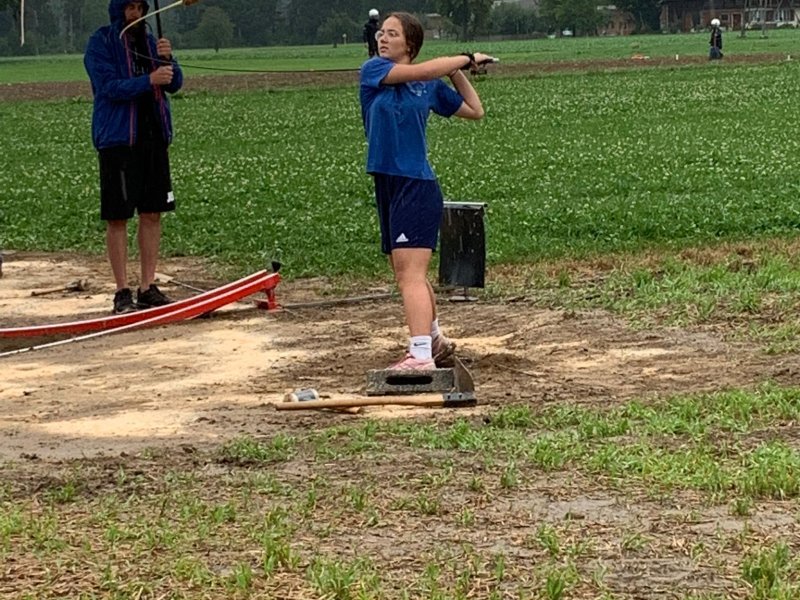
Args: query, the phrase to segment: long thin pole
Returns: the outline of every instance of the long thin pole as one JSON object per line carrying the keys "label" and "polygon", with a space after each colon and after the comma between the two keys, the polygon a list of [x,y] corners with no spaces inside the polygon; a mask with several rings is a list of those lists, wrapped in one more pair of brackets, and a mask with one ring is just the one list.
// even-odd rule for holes
{"label": "long thin pole", "polygon": [[161,20],[161,16],[159,12],[159,5],[158,0],[153,0],[154,8],[156,12],[155,17],[156,15],[156,22],[158,39],[163,38],[163,33]]}
{"label": "long thin pole", "polygon": [[[162,8],[149,12],[141,17],[127,24],[121,31],[119,37],[122,38],[126,31],[138,23],[151,16],[158,16],[160,13],[178,6],[189,6],[199,1],[200,0],[175,0],[174,2]],[[159,21],[156,27],[160,35],[161,32],[161,26]]]}

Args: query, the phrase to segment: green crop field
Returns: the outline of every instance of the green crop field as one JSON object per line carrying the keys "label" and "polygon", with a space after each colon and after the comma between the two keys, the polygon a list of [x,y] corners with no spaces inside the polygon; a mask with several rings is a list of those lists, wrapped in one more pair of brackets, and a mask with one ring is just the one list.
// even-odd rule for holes
{"label": "green crop field", "polygon": [[[639,70],[616,73],[568,74],[511,79],[487,77],[477,83],[488,114],[479,124],[432,119],[429,150],[447,199],[488,203],[489,262],[502,263],[691,244],[795,233],[799,221],[793,161],[799,150],[790,114],[800,89],[800,68],[792,61],[770,66]],[[355,87],[318,90],[180,95],[173,100],[177,135],[172,151],[175,189],[180,209],[166,220],[166,253],[204,255],[250,270],[270,256],[282,259],[293,276],[350,272],[371,276],[379,266],[370,177],[363,172],[365,146]],[[97,166],[89,135],[91,104],[88,99],[0,104],[0,135],[9,151],[0,158],[0,223],[6,248],[100,251],[103,243],[97,212]]]}
{"label": "green crop field", "polygon": [[[354,371],[384,356],[372,343],[391,316],[388,304],[347,312],[281,313],[279,340],[259,321],[259,350],[221,358],[223,369],[254,361],[261,371],[229,395],[213,369],[183,397],[172,391],[213,348],[242,321],[209,319],[202,338],[188,338],[197,321],[127,346],[82,346],[87,352],[22,354],[0,365],[0,429],[9,448],[29,431],[69,421],[95,432],[95,422],[123,424],[135,418],[134,403],[149,414],[184,403],[186,423],[139,453],[116,452],[114,434],[103,433],[112,453],[61,461],[21,452],[0,461],[0,596],[9,598],[431,600],[793,600],[800,597],[800,396],[797,381],[800,340],[800,181],[796,167],[800,144],[794,111],[800,92],[800,67],[793,56],[797,31],[726,36],[727,53],[770,54],[761,64],[700,64],[476,78],[487,116],[479,123],[431,118],[430,155],[447,200],[485,202],[489,281],[481,302],[444,309],[478,379],[479,407],[472,413],[393,412],[391,418],[324,413],[283,419],[262,400],[285,384],[356,388]],[[226,276],[248,273],[280,258],[287,286],[322,277],[325,294],[389,279],[381,256],[356,85],[338,87],[180,93],[172,99],[177,136],[170,153],[178,210],[164,218],[164,255],[202,257]],[[97,158],[90,139],[91,100],[78,98],[0,103],[0,249],[103,255],[105,225],[98,219]],[[508,63],[705,54],[706,34],[486,43]],[[283,70],[358,67],[363,49],[347,47],[182,52],[186,65]],[[0,61],[0,83],[81,80],[79,56]],[[272,343],[286,357],[277,370],[259,354]],[[49,448],[70,447],[77,439],[50,433]],[[456,44],[429,44],[428,56],[461,50]],[[183,342],[160,364],[161,342]],[[178,443],[194,433],[211,431],[201,444]],[[88,407],[106,392],[111,399],[94,415]],[[118,368],[129,352],[135,379]],[[0,322],[3,312],[7,279],[0,279]],[[123,393],[113,380],[136,382]]]}

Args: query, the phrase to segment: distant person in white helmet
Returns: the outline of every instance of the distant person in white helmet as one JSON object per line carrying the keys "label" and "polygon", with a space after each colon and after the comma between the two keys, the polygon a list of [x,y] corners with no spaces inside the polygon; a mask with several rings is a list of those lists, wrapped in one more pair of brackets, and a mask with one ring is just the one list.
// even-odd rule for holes
{"label": "distant person in white helmet", "polygon": [[719,19],[714,18],[711,22],[711,33],[709,53],[709,60],[717,60],[723,57],[722,49],[723,43]]}
{"label": "distant person in white helmet", "polygon": [[367,48],[369,57],[372,58],[378,54],[378,46],[376,36],[376,34],[379,28],[379,11],[373,8],[368,12],[369,20],[365,23],[363,31],[363,38],[365,45]]}

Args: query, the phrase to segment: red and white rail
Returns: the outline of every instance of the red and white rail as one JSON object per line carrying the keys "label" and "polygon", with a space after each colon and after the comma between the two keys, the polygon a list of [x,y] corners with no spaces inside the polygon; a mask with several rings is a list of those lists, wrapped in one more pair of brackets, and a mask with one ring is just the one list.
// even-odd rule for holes
{"label": "red and white rail", "polygon": [[33,326],[0,329],[0,338],[12,338],[78,334],[93,332],[127,331],[138,328],[159,325],[192,318],[202,315],[261,291],[266,292],[267,302],[260,301],[257,305],[271,309],[278,308],[274,291],[280,280],[279,273],[263,270],[237,281],[167,305],[124,314],[79,321]]}

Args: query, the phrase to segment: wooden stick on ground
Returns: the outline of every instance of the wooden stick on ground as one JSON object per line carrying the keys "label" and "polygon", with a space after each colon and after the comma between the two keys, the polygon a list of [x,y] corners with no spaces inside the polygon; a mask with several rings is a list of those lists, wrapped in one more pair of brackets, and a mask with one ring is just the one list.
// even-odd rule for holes
{"label": "wooden stick on ground", "polygon": [[85,291],[88,286],[88,279],[78,279],[60,287],[52,288],[43,290],[33,291],[31,292],[31,296],[39,296],[62,292],[68,292]]}
{"label": "wooden stick on ground", "polygon": [[275,405],[277,410],[303,410],[332,408],[397,405],[455,408],[459,407],[476,406],[476,401],[473,394],[464,394],[459,398],[447,399],[443,396],[422,398],[410,396],[403,397],[399,396],[392,396],[357,398],[352,398],[280,403]]}

